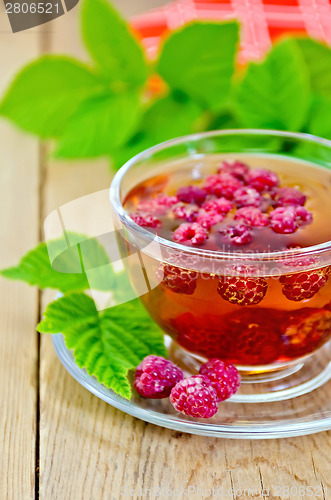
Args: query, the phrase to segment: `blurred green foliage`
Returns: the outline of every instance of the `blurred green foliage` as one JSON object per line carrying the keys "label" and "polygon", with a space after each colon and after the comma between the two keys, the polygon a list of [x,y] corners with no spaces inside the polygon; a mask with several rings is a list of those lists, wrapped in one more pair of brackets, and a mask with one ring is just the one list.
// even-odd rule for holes
{"label": "blurred green foliage", "polygon": [[[53,155],[57,158],[87,158],[99,156],[110,156],[113,167],[118,168],[133,155],[159,142],[193,132],[222,128],[254,127],[307,132],[331,139],[331,49],[312,39],[288,38],[282,40],[274,46],[263,61],[249,63],[243,72],[236,64],[240,28],[237,22],[193,22],[170,34],[160,48],[157,61],[147,61],[142,46],[132,33],[129,26],[107,0],[83,0],[81,22],[83,39],[91,58],[90,64],[85,65],[73,58],[51,55],[41,57],[21,70],[7,91],[0,105],[0,115],[11,120],[18,126],[45,139],[54,139]],[[154,82],[159,82],[157,92],[151,90],[151,77]]]}

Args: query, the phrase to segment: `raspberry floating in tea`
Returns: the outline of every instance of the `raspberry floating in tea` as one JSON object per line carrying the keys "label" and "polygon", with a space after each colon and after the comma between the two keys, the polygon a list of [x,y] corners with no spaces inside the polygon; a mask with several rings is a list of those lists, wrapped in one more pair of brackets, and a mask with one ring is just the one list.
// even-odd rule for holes
{"label": "raspberry floating in tea", "polygon": [[196,289],[197,272],[174,266],[167,264],[162,264],[158,271],[158,275],[163,286],[164,286],[171,290],[172,292],[187,295],[192,295]]}
{"label": "raspberry floating in tea", "polygon": [[189,245],[196,245],[194,246],[201,245],[208,238],[208,234],[205,228],[203,228],[200,224],[196,223],[188,224],[190,223],[184,223],[179,226],[174,232],[173,236],[173,240],[178,243]]}
{"label": "raspberry floating in tea", "polygon": [[190,186],[185,186],[178,189],[176,195],[177,196],[177,200],[181,201],[185,203],[196,203],[194,204],[200,205],[205,201],[207,194],[207,192],[203,189],[196,186],[188,185]]}
{"label": "raspberry floating in tea", "polygon": [[267,291],[268,285],[264,278],[258,277],[226,276],[222,276],[219,280],[217,291],[224,299],[231,303],[242,306],[255,305],[262,301]]}
{"label": "raspberry floating in tea", "polygon": [[331,271],[331,267],[325,267],[327,268],[317,269],[310,271],[281,276],[279,281],[283,285],[282,292],[289,300],[296,301],[300,301],[311,298],[320,290],[324,287],[329,277]]}
{"label": "raspberry floating in tea", "polygon": [[243,207],[237,210],[233,219],[243,221],[247,225],[251,227],[260,227],[267,226],[269,222],[269,218],[267,214],[263,213],[260,209],[254,207],[246,206],[248,207]]}
{"label": "raspberry floating in tea", "polygon": [[[191,181],[168,193],[152,193],[136,205],[131,217],[139,225],[165,238],[184,245],[223,251],[235,251],[239,246],[243,251],[255,250],[265,251],[267,245],[283,251],[293,245],[288,236],[313,223],[313,214],[304,206],[309,197],[297,187],[283,185],[280,177],[274,172],[265,168],[252,168],[248,164],[238,160],[224,160],[216,167],[214,172],[201,178],[193,185]],[[284,235],[282,239],[277,235]]]}
{"label": "raspberry floating in tea", "polygon": [[284,343],[284,352],[289,357],[297,357],[305,355],[308,352],[321,346],[330,337],[331,323],[331,311],[324,309],[312,308],[306,307],[289,313],[281,326],[282,336]]}
{"label": "raspberry floating in tea", "polygon": [[236,160],[229,159],[229,160],[222,161],[220,165],[218,167],[217,172],[218,174],[225,173],[231,174],[232,176],[237,178],[238,179],[244,181],[249,171],[249,167],[246,163]]}
{"label": "raspberry floating in tea", "polygon": [[219,230],[219,233],[224,237],[224,241],[228,243],[240,246],[245,245],[252,241],[252,237],[251,230],[250,226],[243,224],[238,224],[236,225],[230,225],[226,226]]}
{"label": "raspberry floating in tea", "polygon": [[138,213],[134,213],[136,214],[131,214],[131,217],[134,222],[138,225],[142,227],[151,228],[156,228],[160,226],[161,226],[161,221],[157,218],[154,216],[149,214],[145,215]]}
{"label": "raspberry floating in tea", "polygon": [[279,179],[276,173],[266,169],[250,169],[246,176],[246,180],[247,184],[255,189],[259,192],[263,192],[270,191],[274,188],[279,185]]}
{"label": "raspberry floating in tea", "polygon": [[275,190],[273,197],[275,201],[275,205],[281,207],[287,206],[291,206],[304,205],[308,197],[298,189],[290,187],[282,187]]}
{"label": "raspberry floating in tea", "polygon": [[238,208],[251,206],[255,207],[259,207],[262,203],[262,198],[261,194],[257,190],[253,188],[248,186],[244,186],[235,191],[234,196],[234,202]]}

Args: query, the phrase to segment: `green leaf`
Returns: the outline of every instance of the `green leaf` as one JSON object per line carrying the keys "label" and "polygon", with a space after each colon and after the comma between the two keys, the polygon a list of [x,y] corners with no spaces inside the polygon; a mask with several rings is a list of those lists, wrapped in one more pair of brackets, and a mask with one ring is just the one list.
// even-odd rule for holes
{"label": "green leaf", "polygon": [[288,39],[277,44],[271,51],[263,63],[250,63],[245,76],[236,89],[234,107],[237,116],[242,125],[246,127],[267,128],[290,130],[300,130],[305,121],[308,109],[310,97],[308,76],[302,56],[294,40]]}
{"label": "green leaf", "polygon": [[314,99],[312,107],[311,114],[308,127],[308,131],[313,134],[317,136],[325,138],[331,140],[331,122],[330,118],[331,114],[331,98],[327,98],[319,96]]}
{"label": "green leaf", "polygon": [[298,38],[296,40],[306,62],[310,77],[311,86],[313,91],[326,97],[331,98],[331,48],[322,44],[315,40],[307,38]]}
{"label": "green leaf", "polygon": [[146,355],[153,354],[167,356],[162,332],[150,318],[138,299],[106,310],[102,312],[97,311],[93,300],[85,294],[75,293],[63,297],[52,303],[46,309],[43,321],[39,323],[37,330],[42,333],[63,333],[68,348],[73,349],[75,360],[80,368],[85,368],[89,375],[96,377],[99,382],[112,389],[124,398],[131,399],[131,387],[127,377],[128,371],[135,368]]}
{"label": "green leaf", "polygon": [[95,304],[92,298],[83,293],[73,293],[66,296],[64,296],[50,303],[45,310],[43,320],[38,324],[37,329],[40,333],[49,333],[53,334],[66,332],[70,328],[79,326],[96,319],[97,313]]}
{"label": "green leaf", "polygon": [[232,111],[225,110],[222,112],[215,116],[211,116],[213,117],[208,125],[208,130],[230,129],[233,129],[238,128],[238,123],[237,121],[231,112]]}
{"label": "green leaf", "polygon": [[[24,281],[30,285],[35,285],[42,289],[45,288],[53,288],[64,292],[74,290],[89,289],[89,285],[85,273],[61,273],[54,270],[51,266],[46,244],[42,243],[26,254],[17,266],[8,268],[0,271],[1,275],[8,279]],[[74,255],[72,260],[76,260]]]}
{"label": "green leaf", "polygon": [[92,57],[99,66],[100,71],[105,75],[110,82],[115,83],[121,82],[135,86],[143,85],[147,77],[147,67],[144,52],[142,47],[133,35],[125,21],[121,18],[119,14],[110,4],[107,0],[84,0],[82,10],[82,29],[84,42]]}
{"label": "green leaf", "polygon": [[24,68],[16,77],[7,91],[0,105],[0,114],[13,121],[21,128],[45,138],[59,136],[68,120],[77,109],[80,103],[88,96],[99,92],[103,87],[101,81],[86,67],[75,60],[65,57],[47,55],[33,62]]}
{"label": "green leaf", "polygon": [[133,131],[137,123],[139,116],[139,98],[137,94],[133,92],[123,94],[113,95],[109,94],[94,96],[84,101],[69,121],[58,143],[54,156],[58,158],[84,158],[108,155],[116,148],[124,144]]}
{"label": "green leaf", "polygon": [[239,25],[235,22],[194,22],[171,34],[165,41],[158,63],[158,70],[160,74],[172,89],[183,91],[212,110],[219,110],[227,100],[230,88],[232,75],[234,71],[235,57],[239,33]]}
{"label": "green leaf", "polygon": [[201,114],[201,109],[196,103],[182,95],[169,94],[168,96],[155,101],[147,110],[142,120],[142,124],[140,128],[140,133],[143,132],[145,136],[150,136],[155,145],[160,142],[192,132],[194,127],[194,122],[198,119]]}
{"label": "green leaf", "polygon": [[181,94],[172,94],[154,101],[142,117],[139,127],[139,132],[129,140],[127,144],[121,148],[112,152],[112,157],[116,166],[121,167],[126,161],[145,149],[164,141],[193,132],[195,123],[202,113],[201,108],[193,101]]}
{"label": "green leaf", "polygon": [[[45,288],[51,288],[59,290],[62,292],[89,289],[90,285],[85,272],[85,268],[98,267],[106,264],[110,261],[104,249],[96,239],[88,239],[87,236],[70,233],[70,239],[73,243],[76,237],[76,241],[82,241],[83,255],[83,263],[81,253],[76,245],[68,246],[64,237],[48,242],[48,248],[46,243],[42,243],[25,255],[17,266],[8,268],[0,271],[1,275],[8,279],[23,281],[31,285],[35,285],[42,289]],[[108,289],[112,287],[108,277],[106,284],[101,280],[93,283],[93,288],[101,289]],[[50,254],[54,257],[53,263],[50,260]]]}

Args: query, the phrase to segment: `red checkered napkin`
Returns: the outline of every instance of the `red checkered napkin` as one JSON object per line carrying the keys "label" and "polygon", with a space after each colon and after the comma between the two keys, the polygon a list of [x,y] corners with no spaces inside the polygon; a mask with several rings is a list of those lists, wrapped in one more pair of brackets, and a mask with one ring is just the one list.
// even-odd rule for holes
{"label": "red checkered napkin", "polygon": [[269,48],[273,40],[283,34],[308,35],[331,45],[331,0],[195,0],[178,0],[158,9],[153,10],[135,18],[132,24],[141,35],[148,53],[153,56],[161,38],[168,30],[176,29],[187,22],[195,19],[216,20],[223,20],[238,19],[242,25],[241,48],[241,61],[248,60],[260,59]]}

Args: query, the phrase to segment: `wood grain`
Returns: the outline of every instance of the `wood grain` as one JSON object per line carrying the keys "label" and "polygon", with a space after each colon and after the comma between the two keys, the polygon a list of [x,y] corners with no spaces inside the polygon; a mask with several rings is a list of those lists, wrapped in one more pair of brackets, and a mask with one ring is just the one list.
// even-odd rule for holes
{"label": "wood grain", "polygon": [[[18,282],[10,282],[0,278],[0,433],[1,437],[0,478],[0,499],[22,500],[35,498],[35,477],[37,409],[38,369],[38,339],[35,329],[39,311],[38,291]],[[1,119],[0,126],[1,147],[0,152],[0,211],[1,215],[0,234],[0,268],[16,264],[24,253],[38,243],[39,235],[39,146],[37,141],[17,131],[8,123]],[[0,16],[0,59],[1,63],[0,84],[1,95],[13,75],[24,62],[36,56],[39,52],[39,36],[38,31],[13,35],[1,3]]]}

